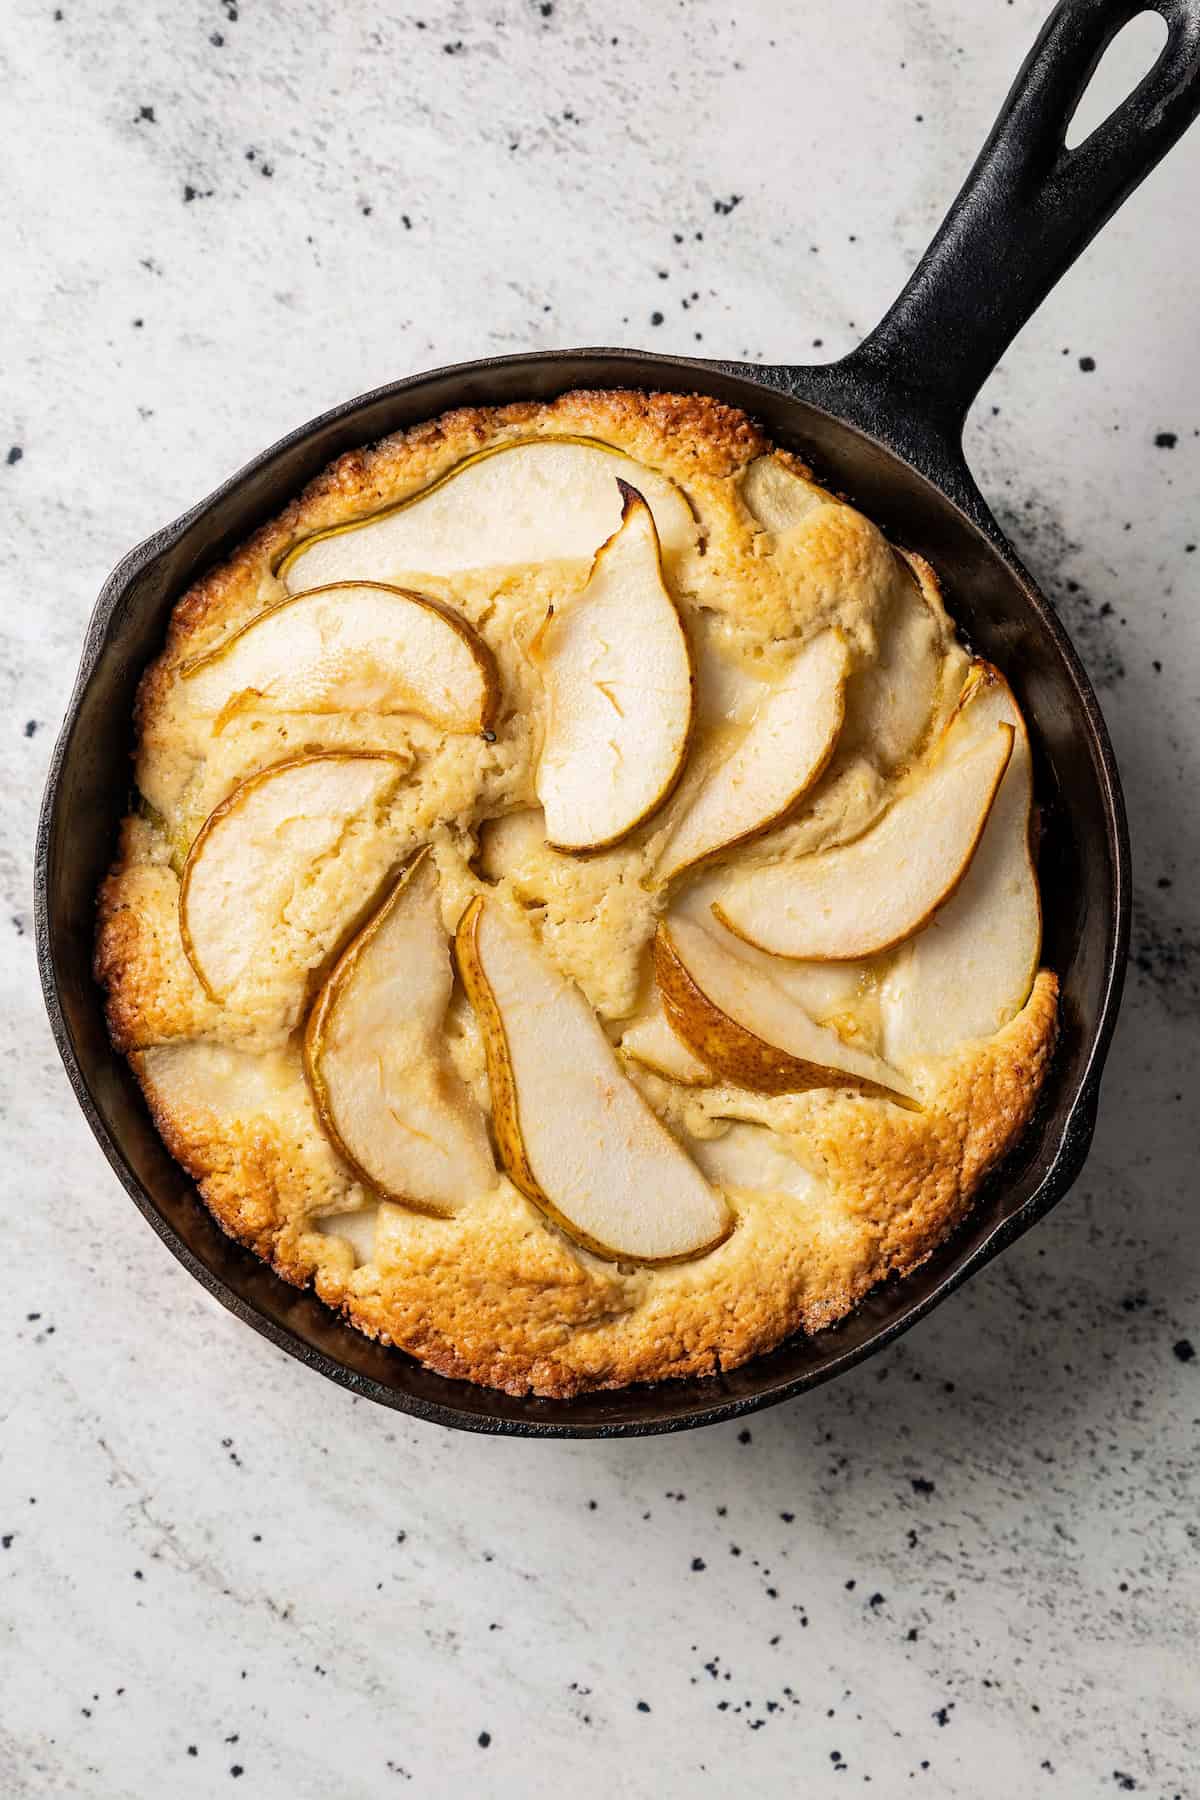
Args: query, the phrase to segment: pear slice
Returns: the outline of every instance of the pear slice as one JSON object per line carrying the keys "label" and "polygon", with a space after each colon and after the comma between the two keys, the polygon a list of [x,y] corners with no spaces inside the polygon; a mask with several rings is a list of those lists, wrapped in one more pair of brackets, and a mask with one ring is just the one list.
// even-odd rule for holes
{"label": "pear slice", "polygon": [[664,550],[673,555],[694,547],[699,533],[689,504],[674,483],[598,440],[575,437],[547,438],[501,444],[467,458],[429,486],[382,512],[316,533],[290,550],[277,571],[292,591],[345,579],[394,581],[400,575],[452,576],[472,568],[590,559],[620,523],[620,502],[613,477],[625,479],[646,495]]}
{"label": "pear slice", "polygon": [[656,988],[650,1012],[626,1029],[619,1043],[622,1053],[658,1075],[685,1086],[704,1086],[713,1084],[714,1074],[688,1047],[671,1027]]}
{"label": "pear slice", "polygon": [[801,1164],[774,1132],[755,1123],[733,1122],[720,1137],[695,1141],[692,1152],[704,1173],[728,1191],[757,1194],[769,1193],[807,1202],[818,1202],[828,1196],[828,1185]]}
{"label": "pear slice", "polygon": [[878,651],[850,677],[846,692],[846,719],[838,751],[861,751],[882,771],[893,777],[917,759],[931,733],[931,722],[942,713],[943,697],[951,700],[961,687],[970,660],[955,641],[952,627],[943,607],[936,575],[923,559],[912,553],[895,551],[895,577],[881,593],[882,609],[875,627]]}
{"label": "pear slice", "polygon": [[733,1227],[727,1207],[631,1084],[583,995],[550,964],[523,923],[492,898],[479,895],[465,913],[456,937],[457,963],[483,1035],[493,1108],[493,1128],[503,1162],[516,1186],[581,1245],[606,1258],[655,1264],[694,1257],[717,1246]]}
{"label": "pear slice", "polygon": [[916,1095],[905,1079],[871,1054],[846,1043],[831,1029],[819,1025],[760,969],[731,953],[705,928],[682,916],[659,923],[654,946],[655,976],[669,1024],[702,1061],[730,1083],[759,1093],[791,1093],[817,1088],[849,1088],[916,1106]]}
{"label": "pear slice", "polygon": [[374,1261],[379,1217],[379,1206],[375,1204],[356,1211],[323,1215],[313,1219],[311,1228],[323,1235],[344,1240],[350,1247],[354,1266],[358,1267]]}
{"label": "pear slice", "polygon": [[832,849],[739,873],[723,890],[712,908],[723,924],[758,947],[778,955],[811,960],[852,960],[880,953],[911,937],[950,896],[969,868],[1011,754],[1014,728],[973,705],[969,695],[953,716],[921,777],[901,792],[881,818],[860,837]]}
{"label": "pear slice", "polygon": [[229,995],[243,979],[271,966],[277,957],[279,927],[293,899],[321,860],[334,854],[349,824],[386,800],[408,767],[407,760],[388,752],[329,751],[287,759],[246,779],[212,812],[193,842],[184,864],[179,895],[180,932],[185,953],[208,996],[216,1002]]}
{"label": "pear slice", "polygon": [[536,778],[536,792],[544,810],[548,843],[563,851],[595,851],[617,844],[666,800],[681,775],[690,737],[694,691],[692,663],[682,621],[664,584],[658,538],[650,508],[640,494],[623,483],[621,525],[597,553],[586,588],[546,619],[533,652],[543,671],[548,718]]}
{"label": "pear slice", "polygon": [[490,729],[499,701],[499,684],[493,654],[463,618],[421,594],[372,582],[340,582],[296,594],[265,609],[212,651],[183,666],[187,697],[196,710],[223,722],[238,710],[321,714],[333,712],[417,713],[449,732],[485,732]]}
{"label": "pear slice", "polygon": [[756,837],[785,819],[825,768],[837,742],[845,711],[845,688],[849,665],[848,645],[839,630],[823,632],[800,652],[784,676],[763,701],[738,747],[701,787],[666,844],[658,869],[659,878],[666,881],[708,856]]}
{"label": "pear slice", "polygon": [[341,956],[312,1009],[304,1037],[305,1070],[323,1126],[342,1159],[376,1195],[420,1211],[448,1214],[469,1198],[494,1186],[496,1177],[483,1118],[445,1053],[442,1030],[454,982],[448,937],[443,925],[436,864],[426,849],[403,872],[385,903]]}
{"label": "pear slice", "polygon": [[973,673],[972,709],[978,716],[1011,726],[1015,734],[1012,754],[977,852],[960,886],[926,927],[905,945],[882,984],[881,1005],[885,1048],[889,1056],[904,1067],[921,1059],[949,1054],[964,1040],[992,1035],[1017,1014],[1028,997],[1040,960],[1042,919],[1037,880],[1031,852],[1033,777],[1030,744],[1020,710],[1005,679],[993,666],[976,664]]}
{"label": "pear slice", "polygon": [[774,454],[766,454],[755,459],[746,469],[740,484],[741,497],[754,518],[766,531],[777,534],[789,531],[829,501],[831,496],[814,483],[798,474]]}

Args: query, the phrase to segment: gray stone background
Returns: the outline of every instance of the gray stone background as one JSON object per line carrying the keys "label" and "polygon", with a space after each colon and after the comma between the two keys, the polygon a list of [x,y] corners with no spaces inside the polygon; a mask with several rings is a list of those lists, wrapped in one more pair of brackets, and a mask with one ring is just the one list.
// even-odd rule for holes
{"label": "gray stone background", "polygon": [[[1055,294],[986,389],[968,430],[980,482],[1067,619],[1100,691],[1127,781],[1139,887],[1134,959],[1092,1161],[1078,1188],[1047,1222],[902,1343],[834,1387],[738,1426],[653,1442],[532,1446],[451,1436],[369,1407],[306,1374],[223,1312],[176,1266],[119,1191],[73,1104],[42,1017],[31,933],[31,847],[40,788],[94,594],[119,555],[278,435],[344,397],[425,366],[488,352],[603,342],[784,360],[837,355],[880,315],[941,215],[1039,24],[1045,0],[586,0],[319,4],[310,0],[6,0],[0,37],[5,126],[0,172],[0,928],[3,1238],[0,1260],[0,1786],[5,1796],[248,1796],[840,1794],[867,1783],[886,1796],[1196,1795],[1200,1734],[1196,1430],[1200,1406],[1197,1173],[1200,398],[1199,134],[1172,155]],[[1101,82],[1110,101],[1147,60],[1155,33],[1139,26]]]}

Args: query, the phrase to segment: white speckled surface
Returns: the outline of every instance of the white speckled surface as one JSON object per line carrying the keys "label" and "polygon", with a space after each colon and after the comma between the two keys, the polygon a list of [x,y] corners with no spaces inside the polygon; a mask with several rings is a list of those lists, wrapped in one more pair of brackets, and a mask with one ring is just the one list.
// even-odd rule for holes
{"label": "white speckled surface", "polygon": [[315,0],[7,0],[0,43],[7,125],[0,167],[0,693],[0,1092],[5,1256],[0,1264],[0,1786],[5,1797],[257,1796],[841,1794],[868,1782],[883,1796],[1195,1796],[1198,1749],[1200,1242],[1196,1202],[1200,963],[1197,825],[1200,582],[1199,135],[1176,151],[1056,293],[991,383],[969,429],[979,479],[1076,633],[1114,729],[1133,819],[1139,900],[1131,981],[1087,1176],[1053,1217],[896,1348],[816,1397],[707,1434],[613,1445],[525,1445],[451,1436],[358,1403],[302,1371],[210,1302],[137,1218],[77,1115],[42,1016],[31,933],[31,851],[37,800],[93,595],[119,555],[276,436],[339,399],[420,367],[490,351],[604,341],[786,360],[842,350],[879,315],[949,200],[1040,20],[1044,0],[714,0],[328,6]]}

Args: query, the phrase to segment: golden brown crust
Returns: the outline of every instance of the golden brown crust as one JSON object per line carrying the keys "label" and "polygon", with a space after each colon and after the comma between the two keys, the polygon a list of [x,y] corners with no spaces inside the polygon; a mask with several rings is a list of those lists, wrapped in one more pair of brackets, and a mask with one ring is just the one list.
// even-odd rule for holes
{"label": "golden brown crust", "polygon": [[[321,1222],[371,1201],[321,1131],[304,1082],[295,1020],[234,1028],[200,986],[184,954],[177,925],[178,871],[203,818],[239,778],[284,756],[357,741],[342,720],[274,724],[257,739],[235,723],[216,773],[179,726],[178,672],[283,593],[274,571],[291,546],[325,526],[368,514],[419,490],[478,448],[542,434],[596,436],[673,477],[697,505],[705,532],[704,556],[678,579],[753,654],[770,656],[776,640],[844,621],[848,594],[861,604],[846,628],[857,655],[867,655],[897,561],[874,526],[828,497],[794,544],[774,543],[753,527],[738,497],[738,475],[770,446],[751,420],[700,395],[578,392],[551,403],[459,411],[340,458],[269,524],[189,591],[174,610],[163,655],[144,674],[137,701],[139,783],[157,811],[126,821],[117,861],[100,894],[96,960],[114,1043],[130,1055],[161,1134],[225,1230],[372,1336],[400,1347],[445,1375],[550,1396],[733,1368],[800,1329],[814,1331],[846,1314],[877,1281],[914,1269],[963,1218],[980,1183],[1024,1131],[1054,1046],[1058,984],[1043,970],[1023,1011],[992,1039],[968,1045],[928,1078],[922,1113],[831,1089],[771,1098],[730,1089],[687,1090],[645,1074],[635,1077],[674,1131],[718,1135],[732,1118],[767,1125],[814,1171],[814,1200],[738,1192],[738,1227],[723,1245],[686,1266],[636,1269],[602,1261],[571,1244],[508,1181],[449,1220],[382,1206],[374,1259],[357,1265],[349,1243]],[[370,741],[438,772],[441,807],[404,820],[410,846],[432,838],[463,907],[479,883],[465,868],[478,818],[531,805],[529,706],[515,610],[493,642],[508,690],[495,745],[445,746],[418,728],[379,722]],[[578,978],[604,1018],[620,1018],[648,962],[655,921],[640,870],[652,866],[653,824],[640,835],[646,858],[626,876],[601,859],[565,899],[552,893],[541,914],[543,942],[565,964],[596,917],[609,935],[611,972]],[[819,803],[777,845],[811,842],[881,803],[872,770],[834,766]],[[482,630],[496,597],[490,588],[462,602],[472,624]],[[554,887],[555,858],[541,855],[536,872]],[[481,780],[490,784],[490,812],[476,805]]]}
{"label": "golden brown crust", "polygon": [[105,989],[109,1031],[115,1046],[126,1053],[177,1037],[188,1039],[218,1028],[219,1010],[205,993],[186,956],[181,935],[175,927],[179,882],[168,866],[119,862],[105,881],[98,900],[99,921],[94,966],[95,976]]}

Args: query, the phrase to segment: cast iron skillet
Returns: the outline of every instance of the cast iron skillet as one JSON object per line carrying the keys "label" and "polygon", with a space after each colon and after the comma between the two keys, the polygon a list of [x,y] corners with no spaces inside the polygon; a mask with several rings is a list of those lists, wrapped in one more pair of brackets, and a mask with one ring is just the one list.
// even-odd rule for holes
{"label": "cast iron skillet", "polygon": [[[1127,949],[1130,874],[1127,830],[1117,769],[1095,696],[1060,622],[992,518],[962,459],[961,425],[981,382],[1052,285],[1200,111],[1200,0],[1150,0],[1170,29],[1160,60],[1123,105],[1078,149],[1065,151],[1064,132],[1105,47],[1144,6],[1137,0],[1063,0],[1043,29],[962,192],[898,302],[860,349],[835,366],[766,368],[603,349],[494,358],[406,379],[341,406],[285,438],[182,518],[134,550],[104,585],[88,630],[77,683],[53,757],[40,820],[36,866],[37,951],[52,1029],[79,1102],[101,1146],[134,1202],[182,1263],[232,1312],[301,1361],[357,1393],[445,1426],[526,1436],[616,1436],[689,1428],[777,1402],[838,1374],[889,1342],[1049,1210],[1080,1173],[1093,1133],[1101,1071],[1116,1017]],[[1063,978],[1063,1034],[1038,1116],[957,1234],[908,1280],[883,1285],[848,1319],[811,1339],[800,1336],[728,1375],[558,1401],[518,1398],[440,1377],[346,1327],[310,1294],[293,1289],[221,1233],[160,1141],[124,1060],[111,1050],[91,966],[96,896],[128,797],[131,710],[139,675],[163,643],[169,611],[183,589],[272,515],[338,454],[458,406],[548,399],[579,386],[701,391],[758,416],[777,443],[795,448],[903,544],[926,554],[944,578],[950,609],[975,647],[1010,675],[1032,732],[1044,818],[1045,961]]]}

